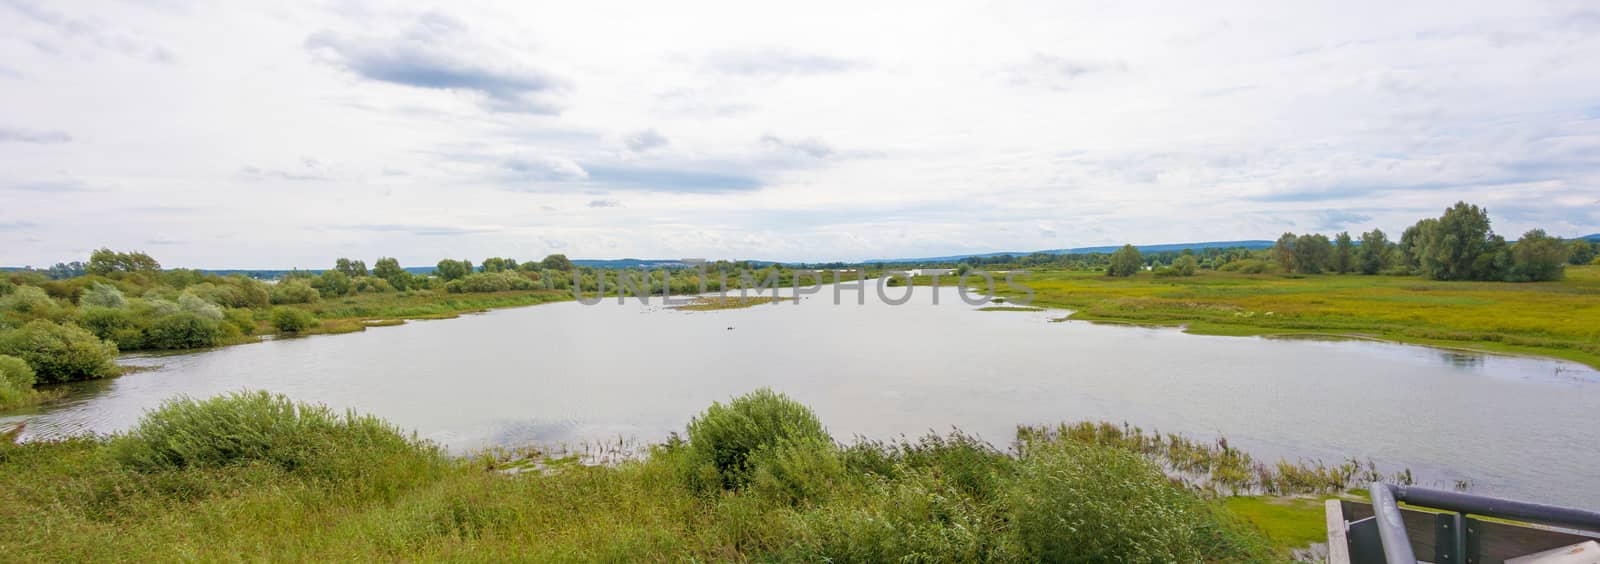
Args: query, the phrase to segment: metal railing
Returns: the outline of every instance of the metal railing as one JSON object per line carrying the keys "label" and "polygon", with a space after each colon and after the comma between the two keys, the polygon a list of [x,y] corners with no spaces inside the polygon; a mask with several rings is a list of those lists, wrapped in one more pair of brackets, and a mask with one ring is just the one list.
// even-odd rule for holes
{"label": "metal railing", "polygon": [[[1405,516],[1397,503],[1404,502],[1414,506],[1451,512],[1435,515],[1431,545],[1434,553],[1425,555],[1433,562],[1476,563],[1484,541],[1479,536],[1480,522],[1466,515],[1495,518],[1539,525],[1563,527],[1581,531],[1600,532],[1600,512],[1409,486],[1373,483],[1370,489],[1373,515],[1369,523],[1350,523],[1364,527],[1351,527],[1350,548],[1352,560],[1410,564],[1418,561]],[[1410,528],[1417,528],[1414,519]]]}

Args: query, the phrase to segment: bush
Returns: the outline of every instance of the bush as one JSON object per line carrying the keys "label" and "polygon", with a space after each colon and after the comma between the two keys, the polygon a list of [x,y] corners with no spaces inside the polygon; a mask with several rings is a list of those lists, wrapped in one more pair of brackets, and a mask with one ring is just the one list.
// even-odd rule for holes
{"label": "bush", "polygon": [[446,291],[454,293],[482,293],[534,289],[537,285],[527,276],[513,272],[504,271],[489,273],[477,273],[468,275],[458,280],[453,280],[446,284]]}
{"label": "bush", "polygon": [[145,332],[143,344],[144,348],[173,350],[211,347],[220,344],[224,336],[224,332],[219,322],[191,312],[185,311],[158,318]]}
{"label": "bush", "polygon": [[77,321],[78,325],[88,330],[99,338],[115,342],[124,347],[132,348],[123,343],[122,339],[131,337],[136,341],[139,335],[128,310],[105,307],[91,306],[80,310]]}
{"label": "bush", "polygon": [[19,286],[10,293],[0,298],[0,316],[14,325],[23,325],[30,321],[44,319],[55,319],[61,315],[63,311],[59,303],[50,297],[43,289],[33,286]]}
{"label": "bush", "polygon": [[1180,275],[1179,271],[1173,267],[1163,266],[1155,269],[1153,272],[1153,277],[1161,278],[1176,277]]}
{"label": "bush", "polygon": [[35,372],[21,359],[10,356],[0,355],[0,411],[16,404],[29,403],[36,394],[33,390],[33,386],[36,380]]}
{"label": "bush", "polygon": [[37,380],[34,370],[23,360],[14,356],[0,355],[0,381],[8,384],[18,389],[32,389]]}
{"label": "bush", "polygon": [[128,307],[125,298],[121,291],[112,285],[99,282],[92,282],[79,300],[80,307],[97,307],[117,309],[122,309]]}
{"label": "bush", "polygon": [[1020,463],[1010,498],[1015,535],[1031,561],[1127,562],[1260,561],[1267,553],[1266,543],[1256,534],[1227,517],[1219,509],[1170,481],[1158,466],[1133,451],[1059,441],[1030,447]]}
{"label": "bush", "polygon": [[226,322],[236,327],[242,335],[252,335],[256,332],[257,327],[253,312],[249,309],[235,308],[231,308],[224,311],[224,317]]}
{"label": "bush", "polygon": [[0,354],[18,357],[27,362],[33,369],[41,383],[52,383],[101,378],[116,374],[116,369],[113,361],[118,352],[117,347],[76,326],[60,325],[46,321],[33,321],[18,329],[0,332]]}
{"label": "bush", "polygon": [[[752,454],[764,448],[775,449],[791,442],[815,441],[831,443],[832,439],[810,409],[785,395],[764,388],[733,399],[726,405],[716,402],[688,424],[687,432],[691,454],[689,458],[697,467],[708,466],[714,468],[720,488],[740,488],[749,481],[753,468]],[[697,488],[710,485],[696,483]]]}
{"label": "bush", "polygon": [[132,432],[114,437],[108,447],[113,460],[140,472],[264,464],[317,478],[340,480],[381,474],[389,466],[436,462],[442,457],[436,446],[407,436],[379,418],[347,412],[341,416],[325,406],[292,402],[284,396],[257,391],[233,393],[201,401],[182,397],[165,402],[161,407],[144,415]]}
{"label": "bush", "polygon": [[319,326],[320,322],[315,315],[309,312],[294,308],[280,307],[274,309],[272,313],[272,323],[278,331],[286,333],[295,333]]}
{"label": "bush", "polygon": [[386,293],[394,291],[394,287],[385,280],[379,278],[368,276],[362,276],[354,279],[354,287],[356,293]]}
{"label": "bush", "polygon": [[224,315],[221,307],[189,291],[185,291],[179,297],[177,302],[181,310],[211,321],[219,321],[223,319]]}
{"label": "bush", "polygon": [[839,490],[846,477],[844,462],[838,447],[829,440],[807,437],[760,448],[750,455],[751,466],[753,470],[750,489],[765,498],[795,505],[825,501],[831,492]]}
{"label": "bush", "polygon": [[320,293],[305,280],[297,278],[283,280],[272,288],[270,300],[272,304],[303,304],[314,303],[320,299]]}
{"label": "bush", "polygon": [[1268,261],[1257,259],[1244,259],[1224,264],[1219,270],[1223,271],[1236,272],[1244,274],[1264,274],[1276,271],[1277,265]]}
{"label": "bush", "polygon": [[1187,277],[1195,275],[1199,265],[1198,259],[1191,255],[1182,255],[1173,262],[1172,268],[1176,271],[1178,275]]}

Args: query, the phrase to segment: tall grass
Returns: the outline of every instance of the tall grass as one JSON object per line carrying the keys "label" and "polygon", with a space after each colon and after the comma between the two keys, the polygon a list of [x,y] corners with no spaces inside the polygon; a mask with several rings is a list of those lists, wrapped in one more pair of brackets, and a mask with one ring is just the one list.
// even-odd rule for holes
{"label": "tall grass", "polygon": [[[706,410],[683,439],[653,446],[645,456],[600,466],[554,461],[531,472],[492,471],[482,458],[450,460],[380,421],[259,393],[239,393],[208,400],[176,400],[149,414],[129,434],[0,446],[0,555],[18,560],[223,560],[245,555],[273,560],[792,561],[1124,561],[1259,561],[1277,558],[1258,531],[1231,516],[1209,494],[1169,481],[1162,468],[1134,450],[1055,435],[1031,435],[1024,450],[1008,454],[960,432],[908,441],[834,444],[807,408],[780,394],[761,391]],[[706,489],[704,470],[721,486]]]}
{"label": "tall grass", "polygon": [[1293,495],[1304,494],[1333,494],[1378,481],[1410,485],[1414,480],[1408,468],[1390,475],[1379,472],[1374,461],[1363,462],[1353,458],[1332,465],[1319,460],[1280,460],[1270,463],[1257,460],[1247,452],[1230,446],[1225,437],[1213,442],[1198,441],[1182,435],[1148,432],[1138,427],[1107,422],[1079,422],[1054,426],[1024,426],[1018,428],[1016,449],[1025,453],[1039,445],[1063,442],[1103,446],[1142,454],[1159,465],[1165,473],[1195,488],[1228,495],[1255,494]]}

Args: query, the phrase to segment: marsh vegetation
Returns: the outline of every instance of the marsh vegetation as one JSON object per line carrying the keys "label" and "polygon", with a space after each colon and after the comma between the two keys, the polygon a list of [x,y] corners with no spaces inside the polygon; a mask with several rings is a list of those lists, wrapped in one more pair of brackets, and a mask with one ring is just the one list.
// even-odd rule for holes
{"label": "marsh vegetation", "polygon": [[204,400],[177,399],[146,415],[135,429],[117,436],[0,446],[0,545],[9,557],[39,560],[228,558],[244,552],[272,559],[491,559],[875,561],[909,559],[928,561],[1270,561],[1286,556],[1258,527],[1234,514],[1209,491],[1171,482],[1160,464],[1138,449],[1063,433],[1023,433],[1011,450],[1001,450],[960,432],[911,440],[838,444],[809,409],[780,394],[762,390],[708,408],[688,425],[685,435],[651,447],[644,457],[603,465],[553,459],[531,472],[498,472],[492,458],[453,458],[381,421],[254,391]]}

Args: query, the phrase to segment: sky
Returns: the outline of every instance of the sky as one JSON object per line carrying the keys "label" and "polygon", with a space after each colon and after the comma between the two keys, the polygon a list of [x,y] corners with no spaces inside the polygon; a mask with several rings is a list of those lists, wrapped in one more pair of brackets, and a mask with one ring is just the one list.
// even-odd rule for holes
{"label": "sky", "polygon": [[0,1],[0,266],[84,260],[92,249],[144,250],[169,267],[232,268],[328,267],[339,257],[397,257],[405,265],[427,266],[445,257],[706,258],[829,261],[1133,244],[1276,238],[1281,232],[1398,231],[1462,199],[1488,208],[1496,231],[1513,239],[1531,228],[1571,237],[1600,231],[1600,7],[1584,1],[1028,2],[499,2],[206,2],[182,0]]}

